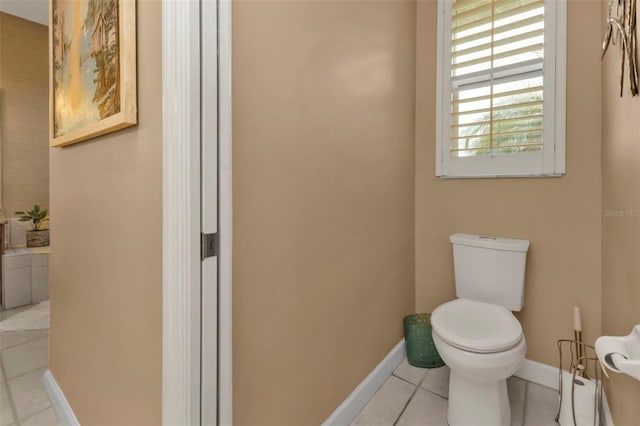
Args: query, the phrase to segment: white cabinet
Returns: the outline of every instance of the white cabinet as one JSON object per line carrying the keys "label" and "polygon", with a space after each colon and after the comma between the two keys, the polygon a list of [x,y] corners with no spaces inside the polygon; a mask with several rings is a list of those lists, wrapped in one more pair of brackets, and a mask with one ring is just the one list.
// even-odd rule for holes
{"label": "white cabinet", "polygon": [[44,248],[32,249],[26,248],[8,249],[2,257],[2,305],[4,309],[10,309],[16,307],[40,302],[48,299],[48,247]]}
{"label": "white cabinet", "polygon": [[31,266],[31,303],[37,303],[49,299],[48,294],[48,254],[31,254],[32,261]]}

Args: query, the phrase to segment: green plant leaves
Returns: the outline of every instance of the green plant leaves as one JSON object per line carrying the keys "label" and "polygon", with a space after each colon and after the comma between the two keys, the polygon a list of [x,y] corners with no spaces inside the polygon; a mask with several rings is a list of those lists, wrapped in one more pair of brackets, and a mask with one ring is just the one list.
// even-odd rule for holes
{"label": "green plant leaves", "polygon": [[40,230],[41,225],[43,221],[47,220],[48,209],[41,210],[40,206],[36,204],[33,209],[27,212],[19,211],[14,214],[22,216],[18,220],[24,222],[30,221],[33,222],[33,230]]}

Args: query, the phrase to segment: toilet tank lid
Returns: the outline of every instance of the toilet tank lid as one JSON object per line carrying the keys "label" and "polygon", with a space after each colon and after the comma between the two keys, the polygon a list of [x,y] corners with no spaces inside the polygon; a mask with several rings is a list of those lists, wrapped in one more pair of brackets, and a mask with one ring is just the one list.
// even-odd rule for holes
{"label": "toilet tank lid", "polygon": [[497,237],[485,235],[478,235],[457,233],[450,236],[450,242],[454,244],[458,244],[462,245],[508,251],[527,252],[529,248],[529,240],[523,240]]}

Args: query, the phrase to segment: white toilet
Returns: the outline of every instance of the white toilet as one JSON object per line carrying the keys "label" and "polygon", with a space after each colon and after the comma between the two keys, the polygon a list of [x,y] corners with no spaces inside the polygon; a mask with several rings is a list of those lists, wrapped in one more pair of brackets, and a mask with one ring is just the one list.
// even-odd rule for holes
{"label": "white toilet", "polygon": [[448,409],[448,421],[450,426],[509,426],[511,417],[506,379],[515,373],[523,361],[526,353],[526,344],[520,323],[510,311],[521,311],[524,304],[524,284],[526,257],[530,241],[464,234],[454,234],[449,237],[453,247],[455,282],[457,299],[438,306],[431,315],[433,339],[439,354],[451,370]]}

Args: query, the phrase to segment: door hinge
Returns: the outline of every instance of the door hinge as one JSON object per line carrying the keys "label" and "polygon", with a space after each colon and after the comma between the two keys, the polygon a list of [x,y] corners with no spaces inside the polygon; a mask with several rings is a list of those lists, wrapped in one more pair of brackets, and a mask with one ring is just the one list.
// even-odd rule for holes
{"label": "door hinge", "polygon": [[218,233],[212,233],[208,234],[204,233],[201,233],[201,261],[211,257],[217,256],[218,248]]}

